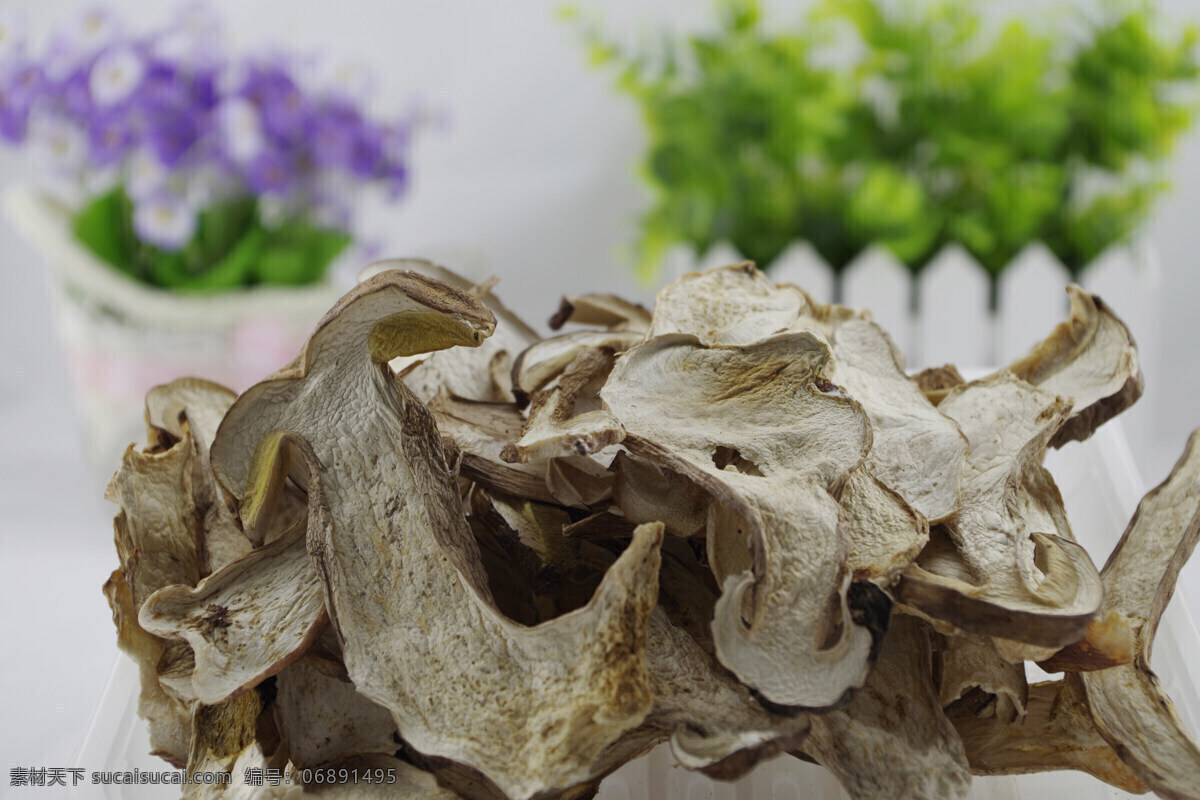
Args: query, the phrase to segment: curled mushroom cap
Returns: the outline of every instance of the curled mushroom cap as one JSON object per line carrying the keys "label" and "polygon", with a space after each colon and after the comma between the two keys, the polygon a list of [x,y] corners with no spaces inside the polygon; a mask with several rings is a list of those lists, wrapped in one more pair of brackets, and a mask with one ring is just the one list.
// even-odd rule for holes
{"label": "curled mushroom cap", "polygon": [[529,347],[518,356],[513,368],[513,392],[524,399],[545,387],[573,363],[582,353],[603,349],[613,352],[620,352],[626,350],[642,341],[642,334],[635,331],[594,331],[587,330],[573,332],[543,340]]}
{"label": "curled mushroom cap", "polygon": [[[1085,440],[1103,423],[1131,406],[1143,394],[1144,382],[1136,345],[1127,327],[1099,297],[1086,292],[1075,284],[1067,287],[1071,309],[1069,318],[1056,326],[1045,340],[996,375],[1008,371],[1032,384],[1071,400],[1073,404],[1071,416],[1049,443],[1057,448],[1070,441]],[[938,404],[956,386],[964,382],[951,364],[944,367],[924,371],[916,379],[917,385],[933,403]]]}
{"label": "curled mushroom cap", "polygon": [[1087,439],[1101,424],[1132,405],[1143,393],[1144,381],[1136,346],[1129,330],[1098,296],[1086,293],[1078,286],[1072,285],[1067,288],[1071,306],[1070,318],[1058,325],[1047,338],[1027,355],[1008,367],[1014,374],[1044,389],[1072,399],[1074,405],[1071,417],[1050,443],[1057,448],[1069,441]]}
{"label": "curled mushroom cap", "polygon": [[186,640],[196,655],[192,683],[200,702],[214,704],[253,687],[297,659],[316,637],[325,621],[323,592],[305,548],[303,528],[298,529],[246,555],[204,579],[197,587],[173,586],[163,588],[150,597],[140,610],[139,621],[143,628],[159,637]]}
{"label": "curled mushroom cap", "polygon": [[[225,503],[211,469],[209,452],[221,420],[236,398],[236,393],[218,384],[198,378],[181,378],[166,384],[154,387],[146,395],[145,418],[152,441],[177,440],[190,436],[196,453],[192,470],[192,489],[194,506],[202,521],[201,550],[201,571],[206,575],[250,552],[251,544]],[[276,526],[281,534],[295,518],[294,512]],[[289,511],[299,510],[296,503]]]}
{"label": "curled mushroom cap", "polygon": [[363,270],[359,276],[360,282],[388,270],[410,270],[478,298],[496,318],[494,333],[476,348],[454,348],[396,357],[390,364],[405,383],[426,404],[441,392],[449,392],[459,397],[483,401],[508,401],[512,399],[509,383],[509,375],[516,356],[541,338],[520,317],[509,309],[492,290],[499,281],[495,278],[476,284],[442,265],[423,259],[394,259],[376,263]]}
{"label": "curled mushroom cap", "polygon": [[387,362],[398,356],[481,342],[492,331],[492,316],[474,297],[413,273],[387,271],[357,286],[322,320],[293,368],[245,392],[226,415],[213,448],[214,467],[228,492],[241,502],[243,522],[252,528],[285,472],[306,484],[309,499],[308,547],[323,580],[327,610],[341,640],[348,674],[360,693],[390,710],[403,737],[419,752],[459,762],[480,772],[512,798],[524,798],[589,780],[600,752],[644,719],[652,704],[643,656],[647,619],[656,602],[661,526],[641,526],[585,607],[529,629],[516,624],[497,611],[430,411],[404,386],[394,381]]}
{"label": "curled mushroom cap", "polygon": [[[940,404],[938,409],[958,423],[972,446],[964,466],[961,510],[942,525],[944,538],[933,537],[918,562],[910,567],[898,587],[898,600],[965,630],[1053,649],[1080,640],[1100,605],[1103,594],[1098,573],[1085,551],[1072,541],[1061,511],[1061,498],[1039,466],[1047,444],[1070,415],[1070,403],[1004,372],[994,377],[955,388]],[[1032,484],[1027,473],[1037,473]]]}
{"label": "curled mushroom cap", "polygon": [[[850,576],[845,567],[847,543],[839,522],[839,505],[830,493],[865,456],[872,437],[862,409],[822,376],[831,354],[823,340],[811,332],[783,334],[751,345],[704,347],[693,335],[656,336],[620,357],[600,396],[629,433],[625,443],[633,454],[681,474],[704,487],[729,513],[714,520],[722,530],[710,532],[710,552],[745,552],[748,556],[717,575],[724,588],[714,613],[713,630],[718,660],[774,704],[823,708],[836,703],[847,689],[861,684],[869,669],[873,633],[853,620],[846,599]],[[672,413],[662,412],[662,398],[670,397]]]}
{"label": "curled mushroom cap", "polygon": [[582,350],[558,377],[553,387],[533,394],[530,414],[521,438],[504,449],[500,456],[507,462],[523,462],[575,455],[589,455],[619,442],[625,435],[619,423],[600,407],[597,392],[606,380],[614,361],[613,351],[606,347]]}

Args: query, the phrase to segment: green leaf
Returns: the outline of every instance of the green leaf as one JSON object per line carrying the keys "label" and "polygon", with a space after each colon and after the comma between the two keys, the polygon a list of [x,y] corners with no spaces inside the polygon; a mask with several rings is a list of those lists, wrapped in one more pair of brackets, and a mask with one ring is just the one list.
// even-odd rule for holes
{"label": "green leaf", "polygon": [[283,285],[303,285],[317,282],[322,279],[329,264],[351,242],[351,237],[344,232],[312,227],[300,222],[290,222],[270,232],[254,270],[257,280],[264,284]]}
{"label": "green leaf", "polygon": [[72,223],[72,229],[76,238],[94,254],[123,273],[136,277],[129,240],[125,232],[131,227],[132,210],[130,202],[121,187],[117,187],[85,205],[76,215]]}
{"label": "green leaf", "polygon": [[213,292],[238,288],[251,285],[255,276],[255,269],[261,258],[267,241],[267,233],[259,226],[254,226],[240,240],[236,242],[226,255],[208,269],[192,277],[184,288],[191,292]]}

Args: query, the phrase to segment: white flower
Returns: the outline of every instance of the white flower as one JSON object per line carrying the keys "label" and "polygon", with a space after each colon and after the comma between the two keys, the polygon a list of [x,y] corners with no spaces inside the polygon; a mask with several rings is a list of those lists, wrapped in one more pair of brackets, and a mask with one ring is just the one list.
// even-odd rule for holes
{"label": "white flower", "polygon": [[89,77],[89,87],[94,101],[100,106],[111,106],[129,97],[140,85],[145,73],[145,65],[143,60],[132,48],[125,46],[113,49],[101,56],[94,65]]}
{"label": "white flower", "polygon": [[240,177],[217,165],[202,165],[182,173],[185,200],[195,208],[203,208],[238,195],[242,186]]}
{"label": "white flower", "polygon": [[262,193],[258,198],[260,217],[264,226],[270,229],[276,228],[288,219],[292,214],[294,210],[286,197],[274,192]]}
{"label": "white flower", "polygon": [[27,25],[25,16],[22,10],[5,7],[0,7],[0,62],[11,60],[21,56],[25,51]]}
{"label": "white flower", "polygon": [[139,201],[135,204],[133,220],[135,232],[141,240],[167,250],[178,250],[190,241],[196,230],[197,218],[195,209],[178,197],[165,192],[160,192],[150,198]]}
{"label": "white flower", "polygon": [[217,111],[218,124],[225,143],[226,150],[233,159],[240,162],[248,161],[258,154],[264,145],[259,112],[254,104],[243,98],[234,98],[222,102]]}
{"label": "white flower", "polygon": [[205,2],[196,2],[183,7],[163,33],[159,34],[153,41],[151,46],[155,55],[165,61],[217,66],[222,60],[220,51],[224,30],[219,16],[211,5]]}
{"label": "white flower", "polygon": [[300,65],[300,79],[305,88],[315,94],[330,94],[353,102],[362,103],[372,100],[377,87],[375,76],[365,63],[349,59],[326,59],[322,58]]}
{"label": "white flower", "polygon": [[168,172],[154,154],[145,150],[138,150],[126,163],[124,184],[126,192],[130,198],[136,201],[148,198],[161,191],[166,183]]}
{"label": "white flower", "polygon": [[38,113],[32,116],[29,123],[28,139],[33,147],[33,155],[37,161],[57,170],[68,171],[84,166],[88,156],[88,143],[86,135],[79,127],[49,114]]}
{"label": "white flower", "polygon": [[80,55],[87,55],[98,51],[116,38],[120,33],[120,27],[114,17],[103,8],[92,8],[80,15],[65,33],[66,44]]}
{"label": "white flower", "polygon": [[221,38],[224,34],[224,25],[220,14],[212,3],[205,0],[197,0],[181,7],[173,17],[171,28],[183,32],[198,41],[210,42]]}

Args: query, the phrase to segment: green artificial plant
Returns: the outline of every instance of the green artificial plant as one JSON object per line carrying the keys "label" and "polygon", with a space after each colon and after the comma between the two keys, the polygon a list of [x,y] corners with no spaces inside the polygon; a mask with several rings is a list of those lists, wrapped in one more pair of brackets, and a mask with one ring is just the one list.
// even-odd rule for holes
{"label": "green artificial plant", "polygon": [[1095,15],[1060,14],[1058,27],[1044,29],[1019,20],[989,25],[978,2],[910,2],[898,6],[875,0],[822,0],[799,25],[767,24],[755,0],[721,0],[716,31],[687,37],[667,36],[659,53],[627,53],[574,10],[566,14],[581,31],[595,62],[618,69],[618,88],[637,102],[649,135],[643,169],[655,201],[642,220],[639,272],[652,278],[669,246],[686,243],[702,253],[722,239],[765,266],[794,240],[808,240],[838,274],[869,245],[882,244],[915,273],[948,243],[959,242],[995,277],[1028,242],[1043,240],[1076,278],[1104,249],[1132,234],[1166,185],[1157,168],[1193,119],[1198,106],[1178,100],[1179,89],[1199,75],[1194,26],[1168,36],[1155,32],[1155,17],[1149,5],[1110,5]]}

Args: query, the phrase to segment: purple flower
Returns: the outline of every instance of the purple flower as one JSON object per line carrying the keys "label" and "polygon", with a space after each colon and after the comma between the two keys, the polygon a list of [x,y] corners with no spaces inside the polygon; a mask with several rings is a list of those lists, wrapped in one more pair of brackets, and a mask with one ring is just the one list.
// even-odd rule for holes
{"label": "purple flower", "polygon": [[88,131],[92,164],[102,167],[111,165],[121,160],[130,150],[135,141],[135,134],[128,115],[120,111],[112,111],[95,114],[89,122]]}
{"label": "purple flower", "polygon": [[165,110],[151,113],[147,120],[147,137],[149,146],[162,164],[168,167],[175,167],[181,162],[198,140],[201,132],[196,119],[184,111]]}
{"label": "purple flower", "polygon": [[251,161],[247,175],[247,182],[251,190],[257,194],[285,192],[292,184],[295,171],[294,167],[283,154],[273,149],[263,149]]}
{"label": "purple flower", "polygon": [[388,164],[384,177],[387,198],[392,201],[398,200],[406,191],[408,183],[408,171],[403,163],[394,162]]}
{"label": "purple flower", "polygon": [[279,143],[289,143],[303,137],[306,119],[309,112],[308,105],[300,91],[293,87],[267,97],[261,106],[265,130]]}
{"label": "purple flower", "polygon": [[306,139],[312,151],[313,164],[323,168],[337,168],[357,173],[355,166],[363,162],[365,156],[362,152],[363,125],[360,115],[352,108],[342,105],[330,105],[320,110],[311,117]]}
{"label": "purple flower", "polygon": [[39,67],[28,65],[17,65],[0,79],[0,136],[9,141],[16,143],[24,140],[26,133],[30,112],[45,83],[44,75]]}
{"label": "purple flower", "polygon": [[133,223],[135,232],[141,240],[169,251],[179,250],[190,241],[195,232],[197,224],[196,210],[180,198],[167,192],[160,192],[136,203],[134,208]]}
{"label": "purple flower", "polygon": [[188,77],[172,63],[160,60],[151,60],[146,63],[142,81],[138,88],[136,101],[139,106],[157,109],[187,107],[190,102]]}
{"label": "purple flower", "polygon": [[180,247],[194,234],[198,211],[224,199],[249,195],[259,197],[261,210],[273,209],[286,220],[304,220],[350,231],[358,193],[366,185],[381,185],[395,198],[407,188],[408,141],[411,127],[424,121],[407,118],[385,121],[369,113],[370,72],[350,62],[322,62],[316,77],[303,71],[317,61],[280,53],[233,59],[224,51],[220,22],[203,1],[184,10],[167,29],[145,36],[124,35],[116,17],[101,9],[88,10],[69,30],[58,32],[42,55],[25,53],[22,27],[0,7],[0,136],[14,142],[28,142],[58,170],[67,168],[66,182],[87,192],[105,192],[118,180],[134,202],[138,237],[167,249]]}
{"label": "purple flower", "polygon": [[81,68],[63,78],[57,85],[56,93],[60,100],[66,114],[81,122],[89,118],[93,111],[94,106],[90,86],[90,70],[86,68]]}

